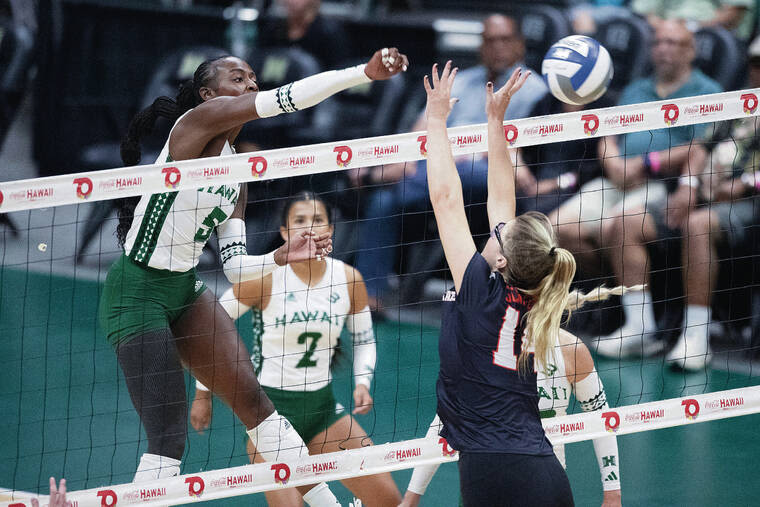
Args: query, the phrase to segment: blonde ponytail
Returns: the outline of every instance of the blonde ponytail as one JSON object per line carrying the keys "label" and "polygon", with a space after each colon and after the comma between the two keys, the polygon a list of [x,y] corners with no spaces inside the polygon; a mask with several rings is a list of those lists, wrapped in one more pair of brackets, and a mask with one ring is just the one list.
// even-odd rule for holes
{"label": "blonde ponytail", "polygon": [[552,247],[549,254],[554,258],[554,265],[552,271],[544,277],[536,288],[522,291],[533,298],[534,303],[531,309],[526,315],[526,328],[525,335],[528,342],[521,352],[519,359],[519,370],[523,372],[527,371],[529,355],[527,351],[532,345],[536,361],[541,364],[548,364],[550,358],[553,354],[557,340],[563,312],[568,306],[570,294],[569,288],[575,274],[576,264],[573,255],[568,251],[562,248]]}

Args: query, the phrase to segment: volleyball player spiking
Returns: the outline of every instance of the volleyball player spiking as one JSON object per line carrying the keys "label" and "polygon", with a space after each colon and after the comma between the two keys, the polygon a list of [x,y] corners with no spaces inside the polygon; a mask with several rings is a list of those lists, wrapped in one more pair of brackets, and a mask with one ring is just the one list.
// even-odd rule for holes
{"label": "volleyball player spiking", "polygon": [[[515,217],[514,171],[506,149],[503,126],[504,113],[512,95],[521,87],[527,76],[517,69],[504,87],[494,94],[492,83],[487,84],[489,162],[487,212],[493,232],[482,254],[476,251],[464,209],[461,185],[454,163],[446,128],[446,119],[456,100],[449,96],[456,72],[448,61],[439,77],[437,65],[433,67],[432,84],[426,75],[424,83],[427,94],[428,189],[454,287],[444,298],[439,346],[438,413],[443,424],[441,434],[460,454],[458,462],[463,505],[515,506],[530,505],[555,506],[574,505],[569,481],[542,429],[538,404],[536,364],[547,364],[555,352],[563,311],[586,301],[586,296],[568,294],[576,263],[571,253],[557,246],[553,230],[545,215],[533,212]],[[597,300],[599,292],[590,297]]]}
{"label": "volleyball player spiking", "polygon": [[[113,344],[133,402],[147,435],[149,451],[141,456],[134,481],[151,480],[178,474],[185,443],[187,427],[187,405],[182,364],[230,406],[247,428],[249,436],[266,460],[291,459],[306,453],[302,440],[287,422],[280,417],[259,384],[234,324],[194,271],[202,251],[213,231],[217,234],[225,276],[233,283],[258,278],[272,272],[279,265],[309,259],[325,253],[331,248],[330,234],[316,235],[307,231],[287,242],[281,248],[263,256],[247,256],[244,222],[246,184],[238,185],[216,185],[197,190],[173,191],[142,196],[132,212],[121,212],[117,235],[125,251],[109,270],[101,300],[100,319],[109,341]],[[394,48],[377,51],[366,65],[318,74],[270,91],[259,91],[255,73],[244,60],[229,56],[202,62],[191,81],[182,85],[176,100],[161,97],[134,118],[122,146],[122,156],[127,164],[139,164],[139,138],[151,130],[159,115],[176,122],[157,161],[166,162],[230,154],[237,135],[245,122],[307,108],[342,90],[375,79],[387,79],[405,69],[409,61]],[[298,488],[310,505],[335,505],[336,499],[325,485]]]}
{"label": "volleyball player spiking", "polygon": [[[376,361],[376,346],[366,287],[361,274],[354,267],[328,257],[320,260],[312,259],[280,267],[264,278],[235,285],[220,298],[221,304],[235,320],[253,308],[254,351],[251,357],[260,382],[280,414],[287,418],[307,444],[311,455],[370,446],[372,442],[359,424],[334,398],[331,371],[337,350],[353,349],[354,394],[354,414],[367,414],[373,405],[370,389]],[[288,200],[283,210],[280,233],[284,241],[306,229],[333,234],[330,210],[324,201],[312,192],[302,192]],[[342,483],[366,506],[396,507],[402,499],[390,473],[345,479]],[[191,422],[198,431],[204,429],[211,418],[211,397],[198,386],[191,410]],[[269,506],[298,506],[300,500],[292,489],[266,492]],[[340,343],[339,339],[344,326],[351,337],[351,342]],[[253,461],[255,450],[249,442],[248,452]]]}

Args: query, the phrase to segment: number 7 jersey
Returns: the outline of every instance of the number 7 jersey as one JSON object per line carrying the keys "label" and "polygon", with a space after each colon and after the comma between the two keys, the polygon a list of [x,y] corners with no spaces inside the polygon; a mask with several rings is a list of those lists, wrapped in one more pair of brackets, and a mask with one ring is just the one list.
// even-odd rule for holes
{"label": "number 7 jersey", "polygon": [[[195,190],[171,191],[181,178],[179,171],[164,168],[167,192],[141,196],[134,212],[134,219],[125,242],[125,254],[136,263],[153,268],[185,273],[198,264],[203,248],[215,227],[226,221],[233,212],[239,196],[239,185],[212,185]],[[211,175],[224,174],[228,169],[222,161],[209,162],[210,167],[197,169]],[[172,162],[169,152],[169,139],[155,162]],[[227,141],[219,155],[230,155],[235,153]]]}
{"label": "number 7 jersey", "polygon": [[351,305],[344,262],[327,257],[327,268],[322,278],[310,287],[299,278],[289,266],[278,267],[272,274],[272,285],[270,302],[260,316],[261,332],[256,334],[255,338],[253,359],[260,385],[288,391],[314,391],[327,386],[331,380],[330,365]]}

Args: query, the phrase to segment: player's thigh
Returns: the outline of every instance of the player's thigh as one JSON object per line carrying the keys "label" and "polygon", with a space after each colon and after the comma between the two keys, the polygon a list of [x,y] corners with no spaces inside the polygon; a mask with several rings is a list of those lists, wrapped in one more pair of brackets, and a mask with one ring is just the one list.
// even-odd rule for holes
{"label": "player's thigh", "polygon": [[[354,418],[349,415],[345,415],[336,421],[328,428],[314,437],[308,444],[310,454],[319,454],[363,447],[372,445],[372,441]],[[363,505],[370,507],[379,506],[397,506],[401,501],[401,495],[390,473],[383,473],[374,475],[341,480],[342,484],[356,496],[362,500]]]}
{"label": "player's thigh", "polygon": [[250,359],[248,350],[240,339],[234,323],[209,290],[205,290],[172,325],[172,329],[177,339],[177,347],[183,361],[189,368],[193,375],[229,405],[247,427],[253,427],[274,409],[263,393],[255,375]]}

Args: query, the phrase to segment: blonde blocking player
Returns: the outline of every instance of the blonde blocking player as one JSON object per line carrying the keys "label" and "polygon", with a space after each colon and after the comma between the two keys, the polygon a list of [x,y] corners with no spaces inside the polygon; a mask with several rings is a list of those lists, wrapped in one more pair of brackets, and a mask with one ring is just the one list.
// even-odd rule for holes
{"label": "blonde blocking player", "polygon": [[[572,334],[560,329],[557,343],[545,366],[537,364],[537,386],[539,398],[538,407],[543,418],[566,414],[570,393],[574,393],[584,411],[600,410],[608,406],[602,384],[595,370],[593,360],[586,346]],[[488,206],[489,220],[495,222],[491,217],[503,208],[510,209],[514,200],[514,173],[503,136],[503,122],[504,112],[511,96],[521,83],[518,69],[504,87],[494,93],[492,85],[488,84],[487,99],[489,167],[488,176]],[[595,440],[594,444],[603,484],[603,507],[621,506],[618,452],[616,438],[612,435]],[[417,506],[439,465],[416,467],[401,505],[405,507]],[[481,253],[498,277],[498,270],[506,263],[498,236],[499,228],[498,224]],[[577,309],[588,301],[604,299],[613,294],[618,294],[631,290],[640,290],[641,286],[632,288],[599,289],[588,295],[574,293],[570,295],[568,309]],[[426,438],[437,438],[441,428],[441,423],[437,414],[427,433]],[[564,445],[556,445],[554,451],[562,465],[566,467]]]}
{"label": "blonde blocking player", "polygon": [[[355,387],[353,414],[367,414],[373,405],[370,388],[376,361],[375,339],[364,280],[356,269],[338,260],[327,257],[292,263],[278,268],[264,278],[235,285],[221,297],[221,304],[234,320],[253,308],[254,332],[254,351],[251,358],[261,385],[280,415],[286,417],[307,444],[310,455],[373,445],[359,423],[335,400],[332,390],[330,369],[337,349],[352,345],[338,343],[341,331],[346,328],[352,338]],[[287,241],[306,230],[320,235],[333,233],[329,210],[324,201],[311,192],[302,192],[291,198],[284,208],[280,229],[283,240]],[[366,506],[397,506],[402,499],[390,473],[343,480],[343,484]],[[199,382],[191,411],[191,423],[198,432],[208,427],[212,412],[211,395]],[[295,506],[302,504],[296,489],[266,492],[269,506]],[[248,450],[251,461],[263,461],[249,440]]]}

